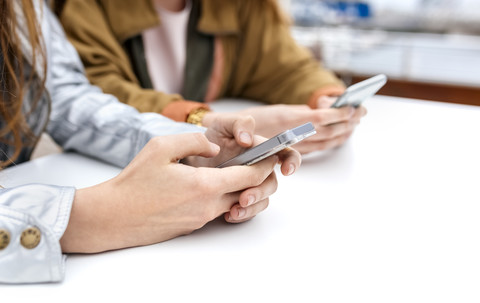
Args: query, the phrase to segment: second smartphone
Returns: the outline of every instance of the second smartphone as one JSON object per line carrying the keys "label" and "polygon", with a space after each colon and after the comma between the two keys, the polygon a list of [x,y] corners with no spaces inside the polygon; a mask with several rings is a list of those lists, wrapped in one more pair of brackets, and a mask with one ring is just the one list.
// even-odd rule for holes
{"label": "second smartphone", "polygon": [[335,102],[331,107],[334,108],[339,108],[345,106],[351,106],[358,107],[362,102],[376,94],[380,88],[384,86],[387,81],[387,78],[385,74],[380,74],[370,78],[352,85],[348,87],[345,91]]}

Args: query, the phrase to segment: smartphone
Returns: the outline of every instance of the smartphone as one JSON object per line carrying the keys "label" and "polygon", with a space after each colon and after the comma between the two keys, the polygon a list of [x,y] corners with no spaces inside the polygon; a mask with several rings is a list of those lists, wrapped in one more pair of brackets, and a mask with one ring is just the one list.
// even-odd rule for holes
{"label": "smartphone", "polygon": [[283,132],[254,147],[247,150],[243,153],[217,166],[219,168],[221,168],[236,165],[251,165],[256,163],[286,148],[287,147],[299,142],[308,137],[316,133],[315,129],[312,123],[307,123],[292,129]]}
{"label": "smartphone", "polygon": [[380,74],[350,86],[346,90],[335,102],[331,107],[334,108],[339,108],[345,106],[351,106],[358,107],[362,102],[371,97],[387,82],[387,78],[385,74]]}

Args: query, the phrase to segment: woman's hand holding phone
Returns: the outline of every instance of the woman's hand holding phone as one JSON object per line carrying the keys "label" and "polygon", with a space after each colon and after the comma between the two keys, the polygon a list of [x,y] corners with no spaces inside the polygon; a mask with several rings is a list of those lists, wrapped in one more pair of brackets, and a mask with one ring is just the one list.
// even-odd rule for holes
{"label": "woman's hand holding phone", "polygon": [[320,150],[325,150],[337,147],[343,144],[349,137],[362,118],[366,113],[366,109],[361,106],[357,108],[350,107],[338,108],[329,108],[335,102],[335,98],[324,96],[319,98],[319,108],[313,109],[306,105],[269,105],[252,107],[240,112],[241,114],[253,116],[256,122],[255,133],[265,137],[270,138],[287,129],[293,128],[304,123],[311,122],[314,126],[316,131],[315,135],[309,137],[295,145],[295,149],[301,153],[304,154]]}

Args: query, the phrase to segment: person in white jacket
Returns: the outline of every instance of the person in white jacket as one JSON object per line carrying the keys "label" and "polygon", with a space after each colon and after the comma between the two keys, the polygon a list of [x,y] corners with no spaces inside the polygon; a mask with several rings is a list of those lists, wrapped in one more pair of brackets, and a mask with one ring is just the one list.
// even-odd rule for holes
{"label": "person in white jacket", "polygon": [[67,41],[60,25],[44,2],[29,0],[3,0],[2,5],[2,18],[0,22],[0,149],[0,165],[4,168],[12,164],[27,161],[41,133],[46,130],[65,150],[74,150],[125,168],[116,178],[86,189],[40,184],[26,184],[22,186],[0,189],[0,283],[29,283],[62,281],[65,269],[65,253],[74,252],[91,253],[155,243],[192,232],[222,214],[227,222],[236,223],[250,219],[267,207],[270,195],[276,191],[277,185],[274,169],[275,164],[280,163],[283,175],[293,174],[300,164],[300,153],[290,149],[251,166],[240,166],[224,168],[196,167],[201,164],[213,167],[247,147],[257,144],[264,139],[253,135],[254,121],[248,117],[227,116],[217,120],[212,127],[205,129],[191,124],[177,123],[154,113],[140,113],[89,84],[75,50]]}

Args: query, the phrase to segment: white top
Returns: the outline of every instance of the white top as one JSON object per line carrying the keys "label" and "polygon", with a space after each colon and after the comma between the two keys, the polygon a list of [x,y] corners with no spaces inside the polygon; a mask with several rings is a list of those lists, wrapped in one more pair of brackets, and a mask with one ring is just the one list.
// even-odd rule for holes
{"label": "white top", "polygon": [[161,24],[156,27],[148,29],[142,32],[142,36],[144,44],[146,60],[149,73],[152,83],[154,89],[160,91],[167,93],[181,93],[183,86],[185,65],[186,63],[186,51],[187,31],[188,21],[191,9],[191,1],[187,1],[184,10],[177,12],[172,12],[161,8],[158,2],[154,0],[154,5],[159,16]]}

